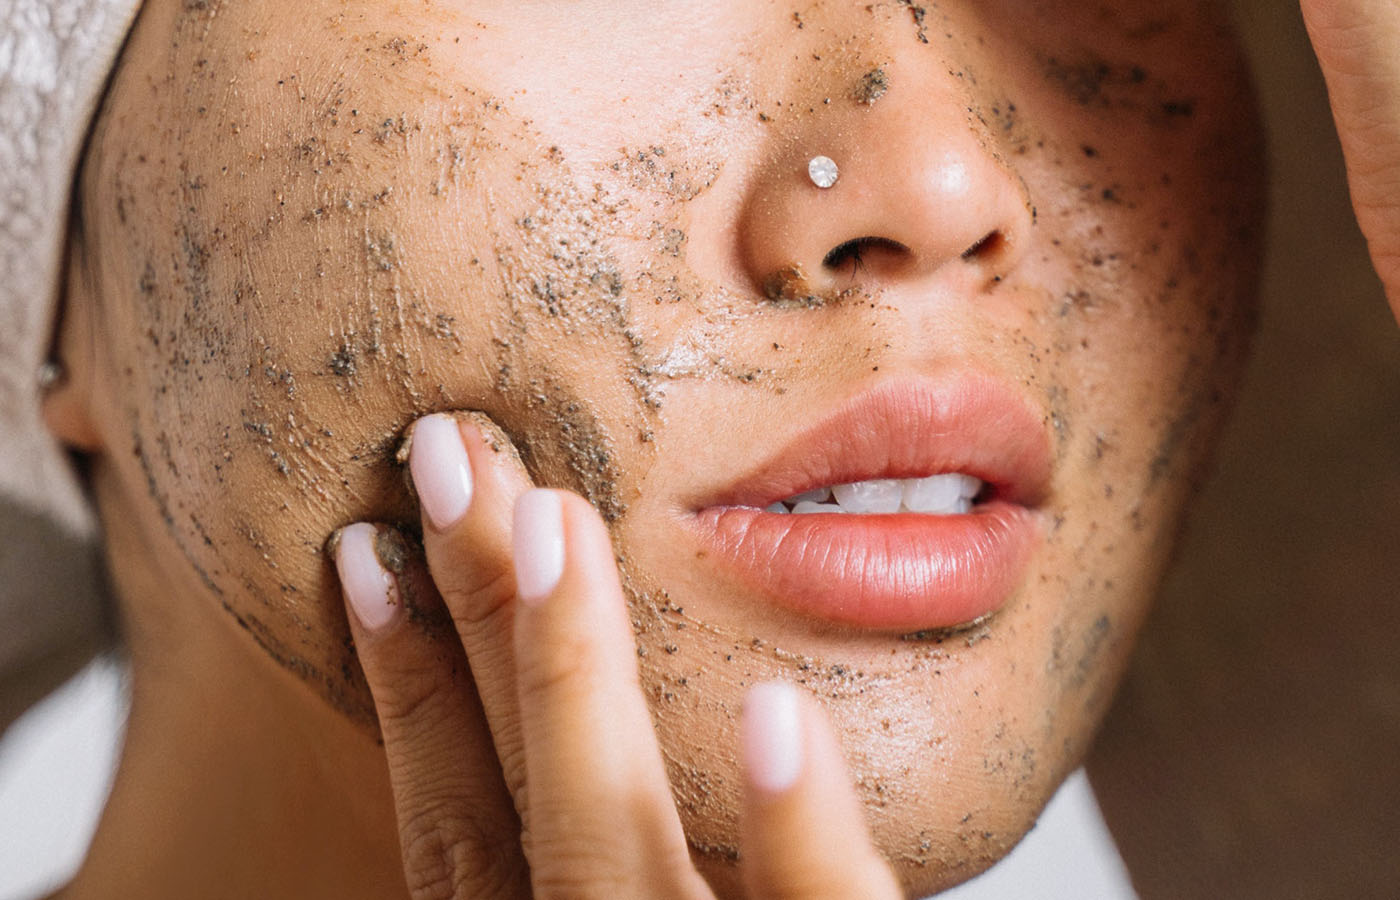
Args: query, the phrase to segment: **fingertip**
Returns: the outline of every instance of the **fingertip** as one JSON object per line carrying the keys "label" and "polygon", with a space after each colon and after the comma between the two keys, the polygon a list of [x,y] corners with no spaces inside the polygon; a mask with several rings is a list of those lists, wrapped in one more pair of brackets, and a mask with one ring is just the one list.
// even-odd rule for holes
{"label": "fingertip", "polygon": [[752,688],[744,700],[741,719],[741,740],[746,776],[753,788],[764,794],[780,794],[791,789],[801,775],[806,755],[801,700],[795,687],[786,682],[775,681],[759,684]]}
{"label": "fingertip", "polygon": [[742,876],[751,896],[779,898],[860,897],[875,900],[903,896],[897,881],[872,841],[863,806],[849,777],[838,738],[820,707],[796,685],[786,682],[757,684],[745,698],[741,719],[741,740],[747,790],[741,829]]}
{"label": "fingertip", "polygon": [[[463,447],[470,467],[470,476],[473,482],[472,499],[484,488],[494,486],[495,490],[513,498],[526,489],[533,486],[533,482],[513,441],[503,428],[485,413],[469,410],[460,410],[435,414],[437,418],[452,424],[456,429],[454,435]],[[412,433],[408,443],[411,451]]]}
{"label": "fingertip", "polygon": [[445,414],[434,414],[419,419],[413,426],[406,441],[410,477],[427,524],[435,530],[446,531],[461,521],[470,507],[474,486],[471,464],[463,439],[462,426],[455,417]]}
{"label": "fingertip", "polygon": [[338,531],[328,542],[328,548],[333,555],[347,606],[361,627],[371,633],[383,632],[395,622],[402,607],[396,576],[385,563],[394,559],[393,540],[373,524],[356,523]]}
{"label": "fingertip", "polygon": [[529,607],[539,606],[557,587],[563,575],[566,555],[565,545],[563,500],[558,491],[534,487],[521,495],[515,503],[512,536],[512,553],[518,598]]}

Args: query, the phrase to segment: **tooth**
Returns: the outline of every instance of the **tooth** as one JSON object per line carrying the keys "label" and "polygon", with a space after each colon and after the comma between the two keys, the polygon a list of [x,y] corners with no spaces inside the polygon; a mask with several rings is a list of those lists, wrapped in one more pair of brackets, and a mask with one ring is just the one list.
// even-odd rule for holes
{"label": "tooth", "polygon": [[828,486],[797,495],[785,501],[792,504],[803,502],[823,503],[831,497],[831,490]]}
{"label": "tooth", "polygon": [[957,474],[943,474],[920,479],[908,479],[903,482],[903,503],[910,511],[928,514],[948,514],[955,510],[963,487],[962,476]]}
{"label": "tooth", "polygon": [[976,497],[982,491],[983,483],[980,479],[964,474],[959,474],[960,484],[959,496],[970,500]]}
{"label": "tooth", "polygon": [[783,502],[776,502],[767,508],[765,511],[769,513],[782,514],[786,514],[791,512]]}
{"label": "tooth", "polygon": [[845,511],[839,506],[835,504],[826,504],[809,501],[803,501],[796,504],[792,510],[794,514],[827,513],[841,513]]}
{"label": "tooth", "polygon": [[886,514],[899,512],[903,489],[900,481],[892,479],[878,479],[848,484],[837,485],[832,488],[832,494],[845,512],[860,514]]}

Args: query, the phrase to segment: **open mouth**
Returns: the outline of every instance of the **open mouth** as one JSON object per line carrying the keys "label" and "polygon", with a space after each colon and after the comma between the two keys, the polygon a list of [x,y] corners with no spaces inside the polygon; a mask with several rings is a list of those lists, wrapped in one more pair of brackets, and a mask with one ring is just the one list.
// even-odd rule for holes
{"label": "open mouth", "polygon": [[842,404],[729,485],[694,504],[693,523],[701,550],[731,579],[780,608],[833,624],[868,629],[906,631],[953,627],[979,619],[1001,608],[1023,581],[1041,536],[1040,506],[1045,500],[1051,470],[1048,435],[1042,417],[1001,381],[985,376],[964,374],[944,379],[893,379]]}
{"label": "open mouth", "polygon": [[962,515],[970,512],[978,495],[983,492],[984,483],[976,477],[962,473],[946,473],[915,479],[876,479],[821,488],[790,497],[769,506],[767,512],[779,514],[807,514],[836,513],[887,515],[903,512],[930,515]]}

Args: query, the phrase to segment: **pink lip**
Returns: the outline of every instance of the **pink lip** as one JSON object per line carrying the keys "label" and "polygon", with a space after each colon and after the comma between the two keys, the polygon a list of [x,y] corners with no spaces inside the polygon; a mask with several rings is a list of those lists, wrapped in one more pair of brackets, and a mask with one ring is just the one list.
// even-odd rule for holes
{"label": "pink lip", "polygon": [[[699,540],[731,576],[781,608],[833,623],[869,629],[911,631],[964,625],[999,609],[1022,581],[1040,536],[1040,519],[1033,509],[1045,498],[1051,471],[1049,443],[1042,419],[1005,385],[989,376],[960,374],[952,379],[891,381],[852,399],[792,439],[782,449],[727,486],[692,506]],[[970,514],[953,516],[817,514],[789,515],[764,512],[771,503],[815,488],[877,478],[915,478],[946,472],[963,472],[980,478],[989,486]]]}

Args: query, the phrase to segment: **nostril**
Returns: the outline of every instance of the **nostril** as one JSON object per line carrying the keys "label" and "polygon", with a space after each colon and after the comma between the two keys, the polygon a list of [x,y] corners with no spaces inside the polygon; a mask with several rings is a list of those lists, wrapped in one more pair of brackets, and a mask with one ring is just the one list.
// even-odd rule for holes
{"label": "nostril", "polygon": [[882,251],[897,255],[907,255],[911,251],[906,245],[888,238],[867,236],[846,241],[840,244],[827,253],[822,262],[823,267],[830,269],[839,269],[850,263],[854,269],[858,269],[872,251]]}
{"label": "nostril", "polygon": [[964,261],[970,261],[989,258],[997,255],[1007,241],[1000,230],[994,230],[984,236],[960,255]]}

